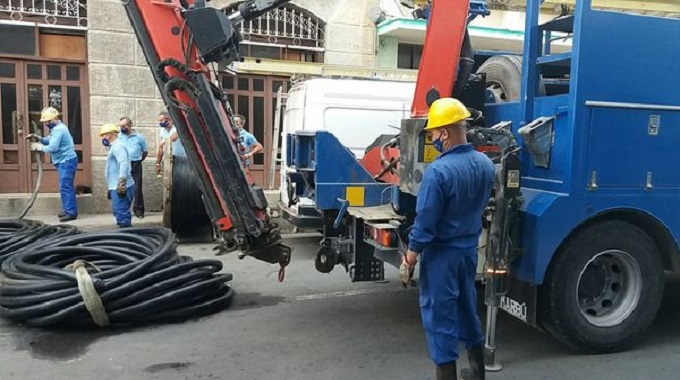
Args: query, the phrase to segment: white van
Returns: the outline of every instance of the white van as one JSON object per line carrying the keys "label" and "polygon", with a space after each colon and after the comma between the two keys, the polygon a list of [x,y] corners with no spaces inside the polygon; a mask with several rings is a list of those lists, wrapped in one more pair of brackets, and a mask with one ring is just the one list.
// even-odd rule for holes
{"label": "white van", "polygon": [[[286,136],[301,131],[329,131],[360,160],[364,155],[365,149],[381,135],[399,133],[401,120],[409,117],[411,105],[415,90],[415,82],[409,82],[363,79],[343,79],[315,78],[295,84],[289,91],[283,121],[282,157],[286,157],[287,150]],[[299,227],[319,227],[319,214],[315,211],[312,199],[300,197],[298,203],[289,207],[289,186],[287,174],[289,170],[283,161],[281,167],[280,206],[284,217]]]}

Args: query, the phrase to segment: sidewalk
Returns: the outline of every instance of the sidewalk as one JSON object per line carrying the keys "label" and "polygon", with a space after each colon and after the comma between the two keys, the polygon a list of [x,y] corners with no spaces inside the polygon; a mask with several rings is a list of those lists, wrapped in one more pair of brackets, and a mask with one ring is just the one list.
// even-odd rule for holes
{"label": "sidewalk", "polygon": [[[97,230],[118,229],[113,215],[109,214],[89,214],[79,215],[77,220],[64,223],[60,223],[56,215],[30,215],[25,218],[28,219],[37,220],[47,224],[66,224],[76,226],[87,231]],[[132,221],[132,227],[151,226],[162,226],[162,213],[146,213],[145,217],[142,220],[133,216]]]}
{"label": "sidewalk", "polygon": [[[25,219],[37,220],[47,224],[64,224],[73,225],[78,227],[85,231],[100,231],[118,228],[112,215],[108,214],[87,214],[79,216],[76,220],[64,223],[60,223],[55,215],[33,215],[29,214]],[[282,228],[281,235],[283,239],[306,238],[319,237],[321,236],[317,231],[294,232],[290,226],[285,224],[286,221],[276,217],[275,221],[284,224],[284,228]],[[162,226],[162,213],[147,213],[143,219],[132,217],[132,227],[151,226]]]}

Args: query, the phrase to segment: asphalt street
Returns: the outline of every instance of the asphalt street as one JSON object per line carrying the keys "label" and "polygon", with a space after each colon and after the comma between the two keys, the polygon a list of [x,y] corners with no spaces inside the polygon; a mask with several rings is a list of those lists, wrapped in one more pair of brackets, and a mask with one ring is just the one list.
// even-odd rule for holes
{"label": "asphalt street", "polygon": [[[389,269],[386,283],[350,283],[342,267],[327,275],[316,272],[313,265],[316,243],[313,239],[296,239],[294,257],[284,283],[277,283],[277,267],[250,259],[240,260],[235,256],[219,256],[225,262],[225,270],[234,274],[233,286],[237,292],[233,305],[219,314],[183,323],[132,329],[119,329],[67,331],[28,328],[0,319],[0,379],[41,380],[122,379],[300,379],[385,379],[394,380],[433,379],[433,368],[427,354],[417,306],[417,290],[401,288],[396,270]],[[616,354],[596,356],[579,355],[565,348],[548,336],[505,315],[501,315],[498,334],[498,358],[506,366],[502,372],[489,374],[487,379],[598,379],[603,380],[674,379],[680,376],[680,278],[670,278],[663,309],[649,333],[632,350]],[[186,245],[180,247],[181,252],[196,257],[214,257],[211,245]]]}

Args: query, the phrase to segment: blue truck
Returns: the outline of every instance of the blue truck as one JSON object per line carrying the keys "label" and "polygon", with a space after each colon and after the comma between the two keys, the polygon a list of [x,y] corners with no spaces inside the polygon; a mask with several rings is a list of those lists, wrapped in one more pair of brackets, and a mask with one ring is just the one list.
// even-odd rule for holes
{"label": "blue truck", "polygon": [[[478,148],[493,156],[499,174],[494,196],[485,215],[485,229],[479,245],[485,259],[481,270],[486,285],[486,299],[492,320],[487,324],[488,348],[493,349],[495,313],[499,308],[532,326],[542,329],[578,352],[601,353],[627,349],[652,323],[659,309],[664,290],[664,271],[680,271],[680,171],[673,165],[677,137],[680,140],[680,50],[675,39],[680,36],[680,20],[593,9],[591,0],[578,1],[574,11],[539,25],[540,0],[527,0],[527,15],[523,55],[474,56],[473,71],[461,79],[467,85],[454,94],[474,111],[468,135]],[[344,266],[353,282],[384,279],[384,263],[399,266],[404,246],[404,234],[415,215],[416,192],[426,165],[434,159],[433,148],[421,130],[426,121],[421,116],[402,121],[400,135],[386,136],[372,147],[380,150],[384,173],[370,173],[331,133],[307,131],[287,136],[286,162],[298,194],[313,199],[321,217],[323,240],[316,260],[317,271],[328,272],[338,265]],[[551,54],[551,42],[558,34],[572,39],[572,52]],[[446,0],[435,1],[428,30]],[[397,182],[383,180],[384,174],[391,173],[399,177]],[[399,159],[389,159],[388,149],[398,149]],[[437,36],[427,35],[426,48]]]}

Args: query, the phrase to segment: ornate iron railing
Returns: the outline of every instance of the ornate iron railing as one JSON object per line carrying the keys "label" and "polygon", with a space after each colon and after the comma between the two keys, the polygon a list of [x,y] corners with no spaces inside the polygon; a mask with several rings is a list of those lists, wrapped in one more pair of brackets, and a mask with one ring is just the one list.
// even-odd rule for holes
{"label": "ornate iron railing", "polygon": [[28,21],[43,22],[50,25],[60,26],[66,26],[87,27],[87,4],[86,0],[0,0],[0,16],[5,19],[9,19],[15,21]]}
{"label": "ornate iron railing", "polygon": [[[289,45],[302,47],[310,47],[320,49],[324,49],[325,29],[325,25],[322,21],[310,14],[299,9],[288,7],[283,7],[271,11],[254,20],[246,22],[241,22],[238,27],[245,41],[256,40],[270,44],[277,45]],[[235,7],[231,7],[224,10],[228,14],[237,11]]]}

